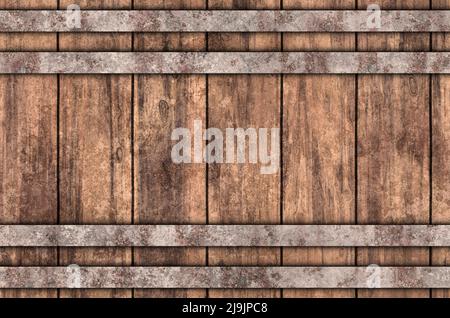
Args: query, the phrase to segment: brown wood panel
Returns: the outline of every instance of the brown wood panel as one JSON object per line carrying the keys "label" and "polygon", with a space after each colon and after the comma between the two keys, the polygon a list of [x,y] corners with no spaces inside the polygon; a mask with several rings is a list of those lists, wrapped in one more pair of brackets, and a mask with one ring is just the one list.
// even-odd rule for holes
{"label": "brown wood panel", "polygon": [[15,0],[0,0],[0,8],[3,9],[17,10],[24,9],[28,9],[32,10],[36,9],[47,10],[56,9],[58,0],[23,0],[19,1]]}
{"label": "brown wood panel", "polygon": [[[355,220],[355,161],[355,76],[319,75],[284,75],[283,137],[283,224],[352,224]],[[355,34],[334,33],[285,33],[283,39],[283,51],[355,51]],[[353,265],[355,261],[355,252],[353,248],[283,248],[283,265],[291,266],[296,265]],[[356,4],[354,0],[336,1],[283,0],[283,9],[354,9]],[[283,297],[354,297],[354,290],[301,289],[288,289],[283,292]]]}
{"label": "brown wood panel", "polygon": [[[200,224],[206,222],[206,168],[204,164],[174,164],[171,159],[171,150],[173,143],[170,138],[172,130],[178,127],[186,127],[193,129],[194,120],[201,120],[205,123],[206,96],[206,83],[205,76],[170,76],[163,75],[159,76],[137,76],[135,82],[135,187],[136,191],[135,204],[136,213],[135,218],[136,223],[155,224],[184,224],[195,223]],[[169,248],[165,249],[139,248],[135,250],[135,265],[146,265],[163,264],[167,266],[184,265],[205,265],[206,259],[206,252],[204,248]],[[203,290],[174,290],[170,291],[152,290],[136,290],[135,297],[159,297],[163,295],[175,297],[202,297],[207,293]]]}
{"label": "brown wood panel", "polygon": [[429,83],[428,76],[386,76],[368,75],[360,77],[359,93],[358,148],[358,186],[359,208],[358,221],[363,224],[375,223],[386,224],[398,223],[405,224],[427,224],[429,220],[429,126],[428,118],[429,92]]}
{"label": "brown wood panel", "polygon": [[[209,189],[209,220],[211,224],[276,224],[280,222],[279,203],[279,173],[271,175],[260,175],[259,165],[245,164],[210,164],[208,181]],[[229,127],[243,127],[268,128],[279,127],[280,103],[280,80],[279,76],[270,75],[256,76],[244,75],[246,76],[209,76],[209,127],[214,127],[223,130]],[[237,248],[233,249],[219,248],[211,248],[209,255],[209,264],[216,264],[227,261],[227,264],[240,265],[244,262],[248,265],[260,266],[280,264],[280,248],[251,249]],[[279,296],[279,292],[274,290],[242,290],[230,291],[210,290],[210,297],[232,296],[239,297],[266,297]],[[233,259],[237,262],[230,263]]]}
{"label": "brown wood panel", "polygon": [[[225,224],[277,224],[351,224],[357,221],[363,224],[426,223],[449,224],[449,209],[450,111],[450,77],[446,75],[285,75],[172,76],[164,75],[119,75],[60,76],[58,97],[58,76],[28,76],[0,76],[0,135],[7,151],[0,152],[0,223],[57,223],[58,206],[60,223],[128,224],[132,222],[144,224]],[[74,34],[61,33],[58,48],[63,51],[351,51],[449,51],[450,43],[448,33],[330,34],[325,33],[279,34],[204,33]],[[62,248],[60,252],[59,265],[141,266],[201,266],[354,265],[376,264],[396,266],[449,265],[449,248],[186,248]],[[202,119],[204,127],[282,127],[282,174],[260,175],[259,165],[175,165],[171,159],[171,131],[177,127],[192,127],[195,119]],[[370,0],[246,0],[182,0],[0,1],[0,9],[54,9],[59,1],[62,9],[73,3],[91,9],[278,9],[353,9],[365,9]],[[355,290],[154,290],[134,290],[137,297],[355,297]],[[29,248],[0,248],[0,264],[5,266],[56,265],[58,259],[57,249]],[[18,34],[0,34],[0,51],[53,51],[58,47],[56,34]],[[450,9],[450,0],[379,0],[382,9],[428,9],[431,2],[434,9]],[[429,297],[429,290],[358,290],[357,297]],[[132,297],[132,290],[61,290],[61,297]],[[56,290],[1,290],[0,297],[56,297]],[[449,297],[449,290],[433,290],[432,297]],[[57,179],[59,157],[60,205],[57,200]]]}
{"label": "brown wood panel", "polygon": [[[56,76],[42,76],[38,75],[28,76],[15,75],[7,76],[1,75],[0,80],[0,143],[2,147],[0,151],[0,224],[51,224],[57,222],[57,161],[56,125],[57,83]],[[17,266],[26,264],[47,265],[56,265],[57,261],[56,248],[37,249],[33,248],[1,248],[0,253],[0,264]],[[0,290],[0,297],[56,297],[56,290]]]}
{"label": "brown wood panel", "polygon": [[433,144],[432,171],[432,177],[433,185],[432,190],[433,200],[432,211],[433,223],[442,224],[446,224],[450,223],[450,164],[449,166],[450,158],[450,77],[442,75],[433,76],[432,115],[432,140]]}
{"label": "brown wood panel", "polygon": [[[60,165],[61,203],[60,220],[62,224],[131,224],[131,80],[130,76],[103,76],[61,76],[60,109],[60,134],[61,152]],[[81,265],[131,265],[131,249],[98,249],[62,248],[60,255],[60,265],[76,264]],[[61,297],[131,297],[131,290],[61,290]]]}
{"label": "brown wood panel", "polygon": [[[2,147],[0,151],[0,224],[9,224],[26,223],[31,224],[49,224],[57,222],[57,140],[57,76],[44,76],[0,75],[0,143]],[[4,266],[57,265],[57,248],[0,248],[0,264]],[[0,34],[0,51],[19,51],[56,50],[56,34]],[[56,9],[56,0],[24,1],[0,0],[0,9]],[[0,297],[57,297],[57,290],[5,290],[0,290]]]}
{"label": "brown wood panel", "polygon": [[[62,224],[128,224],[132,223],[131,148],[131,75],[68,75],[60,77],[60,191],[60,220]],[[129,266],[132,262],[131,248],[116,249],[112,248],[61,248],[60,263],[63,267],[71,264],[84,265],[108,265]],[[111,51],[131,50],[131,34],[105,34],[101,37],[97,34],[60,34],[59,42],[61,51]],[[59,8],[64,9],[71,4],[77,4],[83,9],[131,9],[131,0],[111,1],[82,1],[62,0]],[[60,297],[132,297],[132,290],[61,290]]]}
{"label": "brown wood panel", "polygon": [[[199,75],[195,76],[182,75],[178,76],[135,76],[135,109],[134,113],[135,137],[135,223],[187,224],[191,223],[202,224],[206,223],[206,168],[205,164],[181,165],[174,164],[170,156],[173,143],[170,138],[173,129],[179,127],[193,127],[194,120],[202,120],[206,125],[206,76]],[[135,51],[206,51],[206,35],[201,33],[140,33],[134,35]],[[206,248],[137,248],[135,252],[135,264],[153,266],[197,266],[206,265]],[[183,1],[179,0],[163,1],[136,0],[134,4],[135,9],[206,9],[206,0]],[[147,290],[137,289],[134,297],[206,297],[206,290],[198,289],[155,289]]]}
{"label": "brown wood panel", "polygon": [[[429,86],[429,76],[379,76],[369,75],[359,77],[358,118],[358,221],[362,224],[399,224],[404,223],[427,224],[429,220]],[[381,265],[429,265],[429,252],[428,248],[402,249],[392,249],[386,248],[367,251],[365,247],[358,250],[358,265],[376,264]],[[358,295],[362,297],[428,297],[428,290],[381,290],[371,291],[361,290]]]}
{"label": "brown wood panel", "polygon": [[[401,223],[418,223],[427,224],[429,220],[429,185],[429,149],[430,145],[429,122],[429,76],[411,76],[393,75],[375,76],[359,76],[358,114],[358,222],[363,223],[380,223],[384,224]],[[389,33],[387,34],[359,34],[357,46],[358,51],[430,51],[430,34],[407,34]],[[381,265],[429,265],[429,248],[405,249],[372,249],[360,248],[357,255],[358,265],[376,264]],[[358,297],[429,297],[429,290],[359,290]],[[429,9],[431,3],[427,0],[385,1],[377,2],[382,9]],[[359,2],[359,9],[365,9],[372,1],[364,0]]]}
{"label": "brown wood panel", "polygon": [[[432,222],[438,224],[450,224],[450,201],[449,197],[450,189],[450,87],[450,76],[446,75],[433,75],[432,78]],[[432,248],[432,265],[443,266],[450,266],[450,248]],[[450,33],[438,33],[432,35],[432,51],[450,51]],[[450,0],[432,0],[432,9],[450,9]],[[432,297],[446,298],[450,298],[450,289],[437,289],[432,291]]]}
{"label": "brown wood panel", "polygon": [[[209,221],[213,224],[242,224],[246,223],[265,224],[276,224],[280,222],[280,173],[269,175],[261,175],[259,165],[245,164],[210,164],[208,178]],[[228,127],[257,128],[265,128],[280,127],[280,111],[281,77],[274,75],[243,75],[239,76],[209,76],[208,116],[209,126],[223,130]],[[281,51],[281,34],[249,34],[211,33],[208,39],[208,47],[210,51]],[[229,249],[212,247],[209,251],[209,264],[246,265],[260,266],[281,264],[280,248],[237,248]],[[209,9],[280,9],[280,0],[250,1],[223,1],[209,0]],[[280,297],[280,290],[247,290],[210,290],[209,297]]]}
{"label": "brown wood panel", "polygon": [[[283,150],[283,222],[287,224],[353,224],[355,220],[355,161],[355,77],[330,75],[316,76],[308,75],[304,76],[284,76]],[[334,248],[284,248],[283,265],[321,265],[321,261],[327,264],[340,265],[353,265],[355,258],[354,249]],[[286,290],[283,294],[288,297],[318,296],[320,291]],[[336,295],[352,297],[354,293],[350,291],[338,291]],[[325,291],[327,296],[333,293]]]}

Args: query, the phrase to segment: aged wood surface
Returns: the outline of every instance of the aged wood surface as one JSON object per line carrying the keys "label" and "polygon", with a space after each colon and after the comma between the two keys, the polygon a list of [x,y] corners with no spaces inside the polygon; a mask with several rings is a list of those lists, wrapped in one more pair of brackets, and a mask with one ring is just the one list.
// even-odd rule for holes
{"label": "aged wood surface", "polygon": [[[0,223],[7,224],[27,223],[32,224],[51,224],[57,222],[57,80],[57,76],[22,76],[0,76],[0,138],[2,146],[0,153]],[[0,248],[0,264],[7,266],[24,266],[36,264],[44,265],[57,265],[57,248]],[[56,34],[0,34],[0,51],[35,51],[40,50],[57,51]],[[55,9],[57,0],[42,0],[24,1],[0,0],[0,9]],[[57,297],[57,290],[26,290],[20,289],[8,290],[0,290],[0,297]]]}
{"label": "aged wood surface", "polygon": [[[355,220],[355,165],[354,161],[355,127],[355,77],[350,75],[345,76],[327,75],[285,75],[284,79],[283,114],[283,224],[352,224]],[[285,33],[284,38],[284,51],[353,51],[355,47],[355,35],[348,33],[320,33],[316,34],[300,33]],[[283,265],[353,265],[355,261],[355,253],[353,248],[283,248]],[[355,9],[354,0],[338,1],[317,1],[285,0],[283,9]],[[299,290],[284,290],[283,297],[354,297],[354,290],[297,289]]]}
{"label": "aged wood surface", "polygon": [[[432,107],[431,111],[432,119],[432,189],[432,200],[431,209],[432,223],[441,224],[450,224],[450,201],[449,197],[450,189],[450,129],[450,76],[436,75],[432,75]],[[431,265],[450,266],[450,248],[431,248]],[[432,51],[450,51],[450,33],[437,33],[432,35]],[[441,10],[450,9],[450,0],[432,0],[432,9],[439,9]],[[441,298],[450,298],[450,289],[436,289],[432,291],[432,297]]]}
{"label": "aged wood surface", "polygon": [[[60,220],[62,224],[128,224],[132,223],[131,198],[131,75],[102,75],[94,76],[86,75],[74,76],[60,75],[59,113],[60,129],[59,133],[60,143]],[[130,266],[132,261],[131,248],[61,248],[59,264],[66,267],[71,264],[97,266]],[[107,33],[100,42],[95,34],[59,34],[59,47],[61,51],[118,51],[131,49],[131,34],[112,35]],[[69,4],[78,4],[81,9],[92,9],[131,8],[131,0],[85,1],[62,0],[59,8],[65,10]],[[88,290],[63,290],[59,293],[61,297],[131,297],[133,291],[120,289]]]}
{"label": "aged wood surface", "polygon": [[[259,165],[245,164],[232,164],[228,165],[210,164],[208,177],[209,221],[213,224],[242,223],[275,224],[280,222],[280,173],[269,175],[260,175]],[[244,75],[242,76],[209,76],[209,97],[208,119],[209,127],[224,129],[228,127],[240,127],[271,128],[280,127],[280,108],[281,80],[280,76],[272,75],[254,76]],[[214,34],[209,35],[208,47],[210,51],[281,51],[281,34]],[[281,264],[280,248],[235,248],[231,249],[211,248],[209,254],[209,265],[214,266],[222,264],[264,266]],[[280,9],[280,0],[251,1],[209,0],[209,9]],[[281,291],[275,290],[210,290],[209,297],[280,297]]]}
{"label": "aged wood surface", "polygon": [[[179,127],[193,128],[194,120],[201,120],[206,125],[206,76],[201,75],[191,76],[167,76],[163,75],[151,76],[136,75],[134,83],[134,139],[135,149],[134,164],[135,214],[135,223],[156,224],[202,224],[206,223],[206,168],[205,164],[179,165],[173,163],[170,156],[173,143],[170,138],[173,129]],[[205,248],[136,248],[134,256],[136,266],[197,266],[206,265],[207,252]],[[134,51],[206,51],[206,35],[201,33],[171,34],[148,33],[134,35]],[[179,0],[163,1],[153,1],[135,0],[134,9],[206,9],[206,0],[183,1]],[[203,289],[137,289],[134,297],[206,297],[207,291]]]}
{"label": "aged wood surface", "polygon": [[[0,151],[0,224],[149,224],[410,224],[449,224],[450,158],[450,77],[446,75],[172,75],[19,75],[0,77],[0,140],[4,146]],[[450,248],[240,248],[59,248],[18,248],[0,248],[0,266],[66,266],[72,264],[91,266],[331,266],[336,265],[449,266]],[[450,37],[448,33],[359,33],[261,33],[257,34],[217,33],[58,34],[2,34],[0,38],[0,51],[194,51],[449,51]],[[202,120],[204,127],[278,127],[282,129],[282,163],[278,174],[260,175],[259,165],[247,164],[222,165],[212,164],[177,165],[171,162],[171,131],[178,126],[192,128],[194,120]],[[222,0],[102,0],[91,1],[55,0],[14,1],[0,0],[0,9],[53,9],[75,3],[88,9],[307,9],[366,9],[370,0],[248,0],[244,1]],[[59,290],[60,297],[430,297],[450,297],[449,290],[431,290],[275,289],[212,290],[198,289]],[[377,0],[383,9],[450,9],[450,0]],[[0,290],[0,297],[58,297],[58,290]]]}
{"label": "aged wood surface", "polygon": [[[429,76],[394,76],[390,75],[382,76],[358,76],[358,166],[357,213],[358,222],[363,224],[374,223],[386,224],[393,223],[427,224],[429,220],[429,189],[430,185],[429,170],[430,161],[429,154],[430,141],[429,126]],[[395,34],[358,34],[358,51],[430,51],[430,34],[403,35]],[[389,248],[371,249],[360,248],[357,255],[357,265],[377,264],[382,265],[429,265],[429,248],[407,248],[393,249]],[[429,290],[359,290],[358,297],[429,297]],[[429,0],[412,0],[410,1],[383,1],[379,3],[381,9],[429,9]],[[371,1],[359,1],[359,9],[366,9]]]}

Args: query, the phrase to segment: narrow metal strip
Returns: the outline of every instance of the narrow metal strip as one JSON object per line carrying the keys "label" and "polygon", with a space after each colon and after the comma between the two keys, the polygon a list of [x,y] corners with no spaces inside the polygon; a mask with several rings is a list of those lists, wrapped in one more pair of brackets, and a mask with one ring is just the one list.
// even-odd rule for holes
{"label": "narrow metal strip", "polygon": [[450,246],[450,225],[2,225],[0,229],[0,247],[27,247],[36,246],[40,247],[63,246],[69,247],[82,246],[111,246],[161,247],[194,246],[221,246],[225,247],[240,246],[283,246],[287,247],[302,246],[344,247],[361,246],[373,247],[380,246]]}
{"label": "narrow metal strip", "polygon": [[112,11],[48,11],[9,10],[0,12],[0,32],[446,32],[450,31],[450,10],[421,10],[381,11],[377,12],[352,10],[332,11],[310,11],[248,10],[244,11],[232,10],[216,11],[212,10],[158,11],[124,11],[120,10]]}
{"label": "narrow metal strip", "polygon": [[450,52],[231,52],[227,53],[223,52],[192,52],[188,53],[172,52],[147,52],[143,53],[133,52],[103,52],[99,53],[73,52],[5,52],[0,54],[0,73],[5,74],[114,74],[129,74],[133,73],[142,74],[277,74],[281,73],[290,74],[353,74],[357,73],[366,74],[450,74]]}
{"label": "narrow metal strip", "polygon": [[0,267],[0,288],[171,288],[450,288],[450,267],[380,267],[376,266],[362,267],[83,267],[72,266],[68,267]]}

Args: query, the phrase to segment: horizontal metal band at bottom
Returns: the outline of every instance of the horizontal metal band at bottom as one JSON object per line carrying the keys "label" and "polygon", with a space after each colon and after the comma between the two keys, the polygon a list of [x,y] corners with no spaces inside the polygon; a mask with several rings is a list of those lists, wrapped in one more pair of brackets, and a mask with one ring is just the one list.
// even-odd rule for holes
{"label": "horizontal metal band at bottom", "polygon": [[2,52],[0,56],[0,74],[450,74],[450,52],[187,52],[99,52],[95,53],[89,52]]}
{"label": "horizontal metal band at bottom", "polygon": [[205,246],[228,247],[238,246],[249,247],[257,246],[312,247],[316,246],[329,247],[343,247],[364,246],[368,247],[399,246],[433,247],[450,246],[450,225],[0,225],[0,246],[7,247],[49,247],[53,246],[76,247],[114,246],[123,247],[131,246],[142,247],[182,247],[186,246],[199,247]]}
{"label": "horizontal metal band at bottom", "polygon": [[450,288],[450,267],[380,267],[376,266],[360,267],[81,267],[71,266],[69,267],[0,267],[0,288],[132,288],[301,288]]}

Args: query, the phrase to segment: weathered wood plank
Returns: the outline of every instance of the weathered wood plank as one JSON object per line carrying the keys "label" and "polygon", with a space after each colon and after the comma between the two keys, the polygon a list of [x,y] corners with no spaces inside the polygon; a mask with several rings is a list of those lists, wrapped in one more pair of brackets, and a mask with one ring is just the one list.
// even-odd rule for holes
{"label": "weathered wood plank", "polygon": [[[450,169],[449,165],[450,159],[450,76],[432,76],[432,108],[431,112],[432,116],[432,223],[441,224],[450,224]],[[432,35],[432,51],[450,51],[450,33],[437,33]],[[450,248],[432,248],[432,265],[450,266]],[[450,9],[450,0],[432,0],[432,9],[439,9],[441,10]],[[441,298],[450,298],[450,289],[437,289],[432,291],[432,297]]]}
{"label": "weathered wood plank", "polygon": [[[429,78],[425,76],[359,76],[358,117],[358,221],[362,224],[400,224],[404,223],[427,224],[429,220],[429,129],[428,121],[429,89]],[[428,265],[429,257],[428,249],[422,248],[401,250],[381,249],[371,251],[361,248],[358,254],[358,265],[376,264],[381,265],[409,265],[413,263],[417,265]],[[359,296],[378,296],[387,297],[399,296],[428,297],[428,290],[416,291],[378,291],[360,291]]]}
{"label": "weathered wood plank", "polygon": [[6,10],[20,10],[24,9],[33,10],[49,10],[56,9],[58,0],[23,0],[19,1],[15,0],[0,0],[0,8]]}
{"label": "weathered wood plank", "polygon": [[[354,145],[355,133],[355,76],[313,75],[285,75],[284,79],[283,136],[283,224],[340,224],[352,224],[355,219],[354,199],[355,193]],[[353,51],[355,47],[355,35],[346,33],[320,33],[316,34],[300,33],[285,33],[284,38],[284,51]],[[354,265],[355,253],[353,248],[283,248],[283,265]],[[325,1],[283,0],[284,9],[318,10],[323,9],[355,9],[355,0]],[[283,297],[354,297],[354,290],[299,289],[284,291]]]}
{"label": "weathered wood plank", "polygon": [[[186,165],[177,165],[171,161],[171,148],[174,143],[170,139],[173,128],[184,127],[192,128],[195,120],[201,120],[206,124],[206,77],[202,75],[192,76],[170,76],[159,75],[155,76],[135,76],[135,108],[134,112],[135,138],[135,223],[187,224],[192,223],[201,224],[206,222],[206,168],[204,164]],[[206,35],[199,33],[140,33],[134,35],[135,44],[134,51],[206,51]],[[137,248],[135,252],[135,265],[144,266],[200,266],[206,264],[206,248]],[[134,9],[206,9],[206,0],[198,0],[182,1],[178,0],[162,1],[135,0]],[[206,297],[206,289],[137,289],[134,297]]]}
{"label": "weathered wood plank", "polygon": [[[244,223],[275,224],[280,222],[280,172],[270,175],[261,175],[259,165],[251,164],[210,164],[208,182],[209,192],[209,220],[212,224],[225,223],[240,224]],[[280,128],[280,108],[281,76],[271,75],[244,76],[209,76],[209,127],[224,129],[229,127]],[[208,47],[210,51],[281,51],[281,34],[220,34],[214,33],[209,35]],[[239,248],[230,249],[210,248],[209,264],[246,265],[261,266],[281,264],[280,248],[258,248],[253,249]],[[209,0],[209,9],[280,9],[280,0],[253,1]],[[280,290],[210,290],[210,297],[280,297]]]}
{"label": "weathered wood plank", "polygon": [[[284,178],[283,191],[284,206],[283,221],[287,224],[352,224],[355,220],[354,205],[355,188],[354,161],[355,119],[355,76],[284,76],[284,107],[283,174]],[[330,265],[353,265],[355,257],[354,249],[286,248],[283,255],[284,265],[318,265],[322,263]],[[300,291],[285,291],[284,295],[288,297],[319,296],[321,291]],[[353,291],[337,291],[335,295],[353,297]],[[323,291],[323,295],[330,296],[335,292]]]}
{"label": "weathered wood plank", "polygon": [[[60,165],[61,187],[61,206],[60,219],[63,224],[87,223],[92,224],[131,224],[131,80],[130,76],[61,76],[60,106],[60,128],[61,154]],[[93,265],[98,262],[104,265],[131,265],[131,249],[101,249],[93,251],[75,248],[76,249],[61,249],[61,264]],[[61,296],[105,297],[110,296],[131,296],[131,292],[117,291],[79,291],[75,292],[62,290]]]}
{"label": "weathered wood plank", "polygon": [[[379,76],[365,75],[359,77],[358,115],[358,221],[362,224],[374,223],[387,224],[427,224],[429,220],[429,137],[429,76]],[[362,34],[358,36],[358,51],[429,51],[430,34],[386,34],[382,35]],[[358,250],[358,265],[376,264],[381,265],[429,265],[429,252],[428,248],[394,249],[384,248],[367,250],[363,248]],[[410,291],[400,290],[359,290],[358,297],[429,297],[429,290],[414,290]],[[380,5],[381,9],[429,9],[429,0],[412,0],[410,1],[381,1]],[[371,1],[360,1],[358,9],[365,9]]]}
{"label": "weathered wood plank", "polygon": [[[60,77],[60,200],[60,221],[64,224],[128,224],[132,223],[131,195],[131,75],[89,75]],[[131,248],[61,248],[60,264],[67,266],[73,264],[79,265],[120,266],[131,265],[132,257]],[[104,34],[101,40],[94,34],[59,34],[60,51],[118,51],[131,49],[131,34]],[[60,9],[65,10],[69,4],[77,4],[83,9],[111,9],[116,8],[127,9],[131,8],[131,0],[83,1],[61,0]],[[131,290],[64,290],[60,292],[61,297],[131,297]]]}
{"label": "weathered wood plank", "polygon": [[[0,76],[0,143],[2,147],[0,151],[0,223],[6,224],[17,223],[37,224],[42,223],[56,223],[57,217],[57,132],[56,128],[57,90],[57,76],[34,76]],[[57,264],[57,248],[0,248],[0,265],[15,266],[39,265],[44,266]],[[44,50],[51,51],[56,50],[56,34],[28,34],[24,35],[12,34],[0,34],[0,51],[17,51],[21,50],[34,51]],[[30,0],[24,1],[0,0],[0,9],[55,9],[57,0]],[[57,297],[57,290],[0,290],[0,297]]]}

